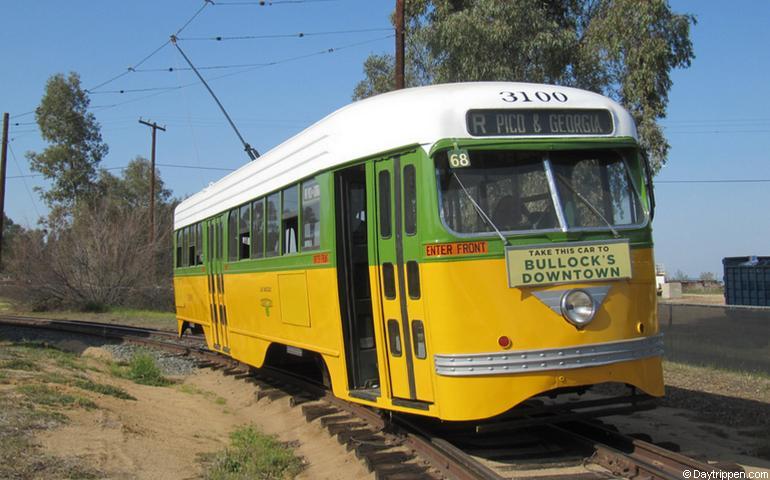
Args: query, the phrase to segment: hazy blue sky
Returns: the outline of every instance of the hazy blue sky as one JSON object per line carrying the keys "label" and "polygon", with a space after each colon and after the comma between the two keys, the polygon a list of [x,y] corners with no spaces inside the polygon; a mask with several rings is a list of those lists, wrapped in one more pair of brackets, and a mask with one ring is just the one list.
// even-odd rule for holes
{"label": "hazy blue sky", "polygon": [[[673,10],[695,14],[699,22],[691,32],[697,58],[690,69],[674,71],[668,118],[663,122],[672,147],[668,164],[657,178],[658,211],[655,220],[656,258],[671,272],[680,269],[694,276],[707,270],[722,275],[721,257],[744,255],[770,255],[769,183],[666,183],[683,180],[770,179],[770,25],[770,2],[759,0],[726,2],[672,1]],[[208,78],[232,74],[211,83],[248,141],[262,153],[349,101],[354,86],[362,77],[362,62],[369,53],[393,51],[393,40],[386,30],[394,0],[350,0],[266,5],[225,5],[225,0],[204,10],[180,35],[180,45],[198,66],[280,63],[260,68],[215,69],[204,72]],[[57,72],[77,71],[88,89],[125,71],[161,45],[203,5],[202,0],[124,1],[3,0],[0,4],[0,58],[4,59],[0,82],[0,109],[13,115],[8,172],[6,212],[16,222],[29,226],[47,211],[32,188],[46,185],[39,177],[18,178],[30,174],[24,152],[44,149],[31,112],[38,104],[48,77]],[[210,168],[236,168],[247,161],[241,146],[208,95],[189,71],[136,71],[96,90],[101,91],[149,89],[195,83],[184,89],[92,94],[92,106],[111,151],[102,166],[117,169],[137,155],[149,156],[149,129],[136,123],[140,116],[169,127],[158,139],[158,163]],[[177,197],[188,195],[224,175],[224,171],[160,166],[162,176]],[[181,56],[168,44],[140,66],[141,70],[184,66]],[[332,32],[354,29],[373,31],[285,38],[217,41],[194,40],[190,38]]]}

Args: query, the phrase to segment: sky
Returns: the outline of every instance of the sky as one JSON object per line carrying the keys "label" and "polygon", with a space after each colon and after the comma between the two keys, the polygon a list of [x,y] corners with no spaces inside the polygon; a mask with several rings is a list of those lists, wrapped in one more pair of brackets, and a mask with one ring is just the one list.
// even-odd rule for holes
{"label": "sky", "polygon": [[[40,101],[47,79],[55,73],[78,72],[84,87],[93,91],[90,103],[110,152],[101,164],[116,174],[136,155],[150,156],[150,129],[137,122],[141,118],[166,126],[166,132],[158,132],[157,159],[162,178],[177,197],[190,195],[248,161],[240,143],[213,101],[191,72],[177,69],[186,66],[179,52],[166,40],[199,13],[178,35],[180,47],[197,67],[246,66],[235,68],[214,68],[202,70],[245,138],[262,153],[351,101],[352,90],[363,77],[363,60],[370,54],[394,51],[389,19],[395,0],[307,0],[303,2],[275,1],[262,6],[243,0],[223,0],[203,8],[200,0],[70,0],[1,0],[0,53],[0,111],[11,112],[10,148],[5,206],[7,215],[15,222],[31,228],[48,211],[34,189],[48,184],[29,170],[25,152],[45,149],[31,113]],[[715,1],[674,0],[670,5],[675,12],[694,14],[698,22],[690,31],[696,56],[690,68],[673,71],[667,119],[661,120],[671,147],[667,164],[656,178],[657,211],[653,222],[657,260],[670,274],[680,270],[693,277],[709,271],[722,278],[722,257],[770,254],[770,183],[726,183],[722,180],[770,180],[770,54],[770,3],[763,0],[738,0],[728,5]],[[216,37],[283,36],[278,38],[203,40]],[[719,183],[678,183],[715,179]]]}

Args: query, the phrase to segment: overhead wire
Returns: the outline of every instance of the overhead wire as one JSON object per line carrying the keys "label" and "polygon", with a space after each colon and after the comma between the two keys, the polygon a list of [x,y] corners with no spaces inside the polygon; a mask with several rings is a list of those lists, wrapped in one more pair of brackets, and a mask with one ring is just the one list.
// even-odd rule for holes
{"label": "overhead wire", "polygon": [[244,35],[238,36],[224,36],[220,35],[211,37],[179,37],[178,40],[183,41],[222,41],[245,40],[279,39],[284,38],[302,38],[314,36],[323,36],[378,32],[389,31],[394,31],[393,27],[385,28],[373,28],[329,31],[309,32],[303,32],[276,34]]}
{"label": "overhead wire", "polygon": [[[134,72],[139,67],[155,55],[170,43],[170,39],[167,39],[150,53],[134,64],[130,66],[123,72],[95,86],[85,90],[88,94],[99,93],[94,91],[111,83],[123,77],[128,74]],[[177,35],[181,32],[195,20],[212,1],[210,0],[204,0],[204,4],[177,30]]]}
{"label": "overhead wire", "polygon": [[338,0],[276,0],[270,1],[264,0],[258,1],[249,0],[245,1],[227,1],[221,2],[217,1],[214,5],[221,6],[248,6],[252,5],[265,6],[269,6],[283,4],[292,4],[315,3],[320,3],[333,2]]}
{"label": "overhead wire", "polygon": [[[30,197],[31,203],[39,219],[41,216],[39,210],[38,210],[36,202],[28,185],[26,179],[23,175],[23,171],[21,168],[12,146],[9,141],[8,147],[15,164],[19,172],[23,182],[25,189]],[[11,176],[7,178],[12,178]]]}
{"label": "overhead wire", "polygon": [[[200,70],[209,69],[242,69],[242,70],[208,78],[209,81],[224,78],[249,72],[258,69],[282,64],[321,55],[333,53],[350,48],[383,40],[395,36],[391,34],[386,36],[348,44],[337,47],[331,47],[326,49],[305,54],[273,61],[247,64],[237,64],[210,66],[196,67]],[[180,89],[200,84],[198,82],[190,82],[190,83],[171,86],[153,87],[148,87],[132,89],[125,89],[96,92],[91,93],[117,94],[136,93],[152,91],[158,92],[162,92]],[[161,70],[169,72],[191,70],[189,67],[169,67]]]}

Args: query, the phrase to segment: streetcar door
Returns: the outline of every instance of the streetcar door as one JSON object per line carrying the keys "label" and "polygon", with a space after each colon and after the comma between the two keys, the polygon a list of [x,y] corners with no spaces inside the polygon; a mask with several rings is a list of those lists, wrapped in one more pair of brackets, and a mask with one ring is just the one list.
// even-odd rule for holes
{"label": "streetcar door", "polygon": [[376,163],[375,168],[377,235],[376,243],[380,281],[380,293],[391,388],[395,404],[400,402],[405,406],[428,408],[426,403],[433,402],[433,394],[429,343],[426,335],[427,329],[420,283],[420,247],[417,209],[418,164],[419,154],[415,152],[396,156]]}
{"label": "streetcar door", "polygon": [[224,287],[223,268],[224,250],[223,246],[224,238],[223,222],[220,216],[208,221],[207,238],[207,271],[210,305],[211,328],[214,348],[229,353],[229,345],[227,331],[227,318],[224,297]]}
{"label": "streetcar door", "polygon": [[369,257],[368,245],[370,228],[366,213],[367,196],[366,173],[364,165],[357,165],[335,173],[335,196],[338,281],[348,377],[349,392],[351,396],[375,401],[381,392],[372,305],[372,291],[370,286]]}

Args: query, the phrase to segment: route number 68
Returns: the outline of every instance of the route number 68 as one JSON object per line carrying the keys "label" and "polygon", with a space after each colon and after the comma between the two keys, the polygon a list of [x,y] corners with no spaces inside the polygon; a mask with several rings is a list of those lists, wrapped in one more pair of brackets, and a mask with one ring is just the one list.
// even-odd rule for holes
{"label": "route number 68", "polygon": [[471,166],[469,154],[467,150],[461,149],[454,149],[456,150],[451,150],[448,154],[450,168],[463,168]]}

